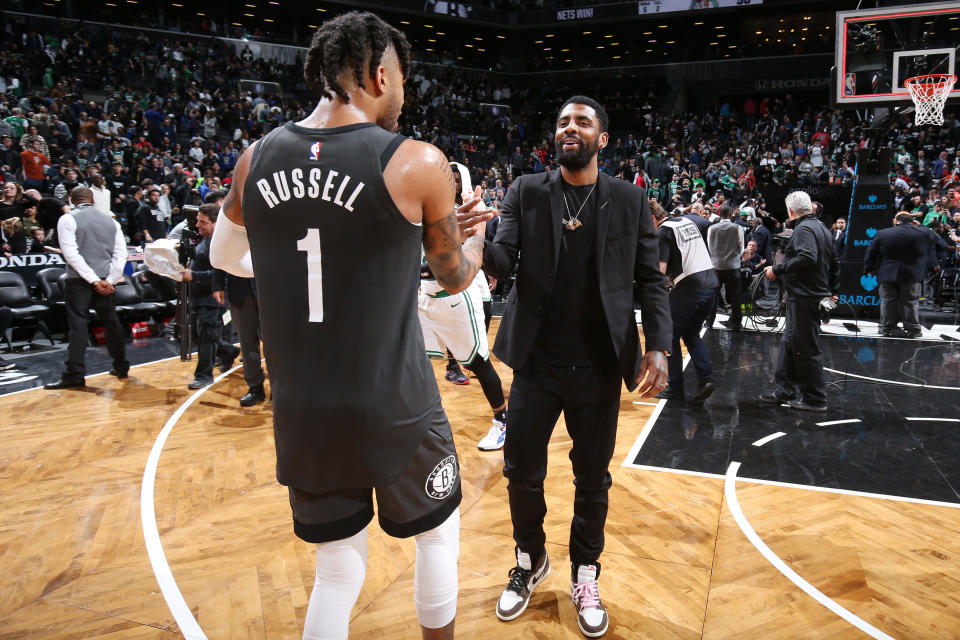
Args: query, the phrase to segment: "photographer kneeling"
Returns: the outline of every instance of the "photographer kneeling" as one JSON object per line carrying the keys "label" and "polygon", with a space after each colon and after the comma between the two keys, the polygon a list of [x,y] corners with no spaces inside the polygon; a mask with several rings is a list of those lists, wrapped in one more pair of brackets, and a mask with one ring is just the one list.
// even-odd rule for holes
{"label": "photographer kneeling", "polygon": [[800,190],[788,194],[785,201],[789,218],[787,226],[794,229],[785,250],[785,259],[783,263],[765,268],[765,278],[772,280],[780,279],[786,295],[786,322],[780,345],[775,378],[776,388],[771,392],[760,394],[760,401],[769,404],[787,404],[794,409],[823,412],[827,410],[821,351],[818,341],[821,302],[831,298],[836,303],[834,292],[838,289],[840,267],[835,245],[829,229],[818,219],[808,194]]}
{"label": "photographer kneeling", "polygon": [[214,298],[211,287],[214,271],[209,261],[210,243],[216,224],[219,207],[213,204],[205,204],[199,208],[196,227],[202,239],[195,247],[191,268],[183,271],[183,280],[190,283],[190,293],[197,325],[198,347],[197,363],[193,381],[188,384],[188,389],[198,389],[213,382],[214,357],[219,356],[221,363],[221,370],[225,372],[231,368],[241,350],[223,340],[223,314],[225,307]]}

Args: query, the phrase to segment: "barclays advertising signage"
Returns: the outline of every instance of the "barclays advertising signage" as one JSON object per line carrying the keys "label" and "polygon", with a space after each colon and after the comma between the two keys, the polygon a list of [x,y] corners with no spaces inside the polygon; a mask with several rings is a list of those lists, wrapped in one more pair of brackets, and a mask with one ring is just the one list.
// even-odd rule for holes
{"label": "barclays advertising signage", "polygon": [[846,240],[841,259],[862,262],[867,248],[880,229],[890,227],[895,213],[895,208],[888,178],[882,174],[876,175],[858,175],[853,187],[847,221]]}
{"label": "barclays advertising signage", "polygon": [[876,275],[862,273],[862,265],[852,262],[848,262],[842,265],[841,271],[839,299],[838,316],[846,315],[852,306],[858,317],[876,315],[879,311],[881,299],[877,290],[879,285]]}
{"label": "barclays advertising signage", "polygon": [[865,247],[870,245],[873,239],[876,235],[878,231],[875,227],[868,227],[865,231],[866,239],[862,239],[854,240],[855,246],[861,246]]}

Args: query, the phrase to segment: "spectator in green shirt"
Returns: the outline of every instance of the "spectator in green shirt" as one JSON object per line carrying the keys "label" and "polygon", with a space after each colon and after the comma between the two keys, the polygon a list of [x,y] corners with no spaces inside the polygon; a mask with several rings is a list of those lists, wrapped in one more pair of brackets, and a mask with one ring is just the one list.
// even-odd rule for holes
{"label": "spectator in green shirt", "polygon": [[14,138],[19,139],[25,134],[28,121],[22,114],[22,109],[18,107],[14,107],[12,110],[12,115],[6,118],[5,121],[11,125],[14,131]]}
{"label": "spectator in green shirt", "polygon": [[927,213],[923,219],[922,224],[927,227],[932,227],[935,223],[940,223],[946,226],[949,221],[949,217],[948,212],[944,210],[939,202],[936,202],[933,207],[932,210]]}

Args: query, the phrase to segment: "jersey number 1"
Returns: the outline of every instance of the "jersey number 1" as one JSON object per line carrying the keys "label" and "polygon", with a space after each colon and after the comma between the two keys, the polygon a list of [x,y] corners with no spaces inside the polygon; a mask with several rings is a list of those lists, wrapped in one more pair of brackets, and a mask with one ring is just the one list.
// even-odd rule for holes
{"label": "jersey number 1", "polygon": [[312,228],[307,230],[306,236],[298,241],[297,245],[298,251],[305,251],[307,255],[307,279],[309,314],[308,322],[323,322],[323,297],[321,251],[319,229]]}

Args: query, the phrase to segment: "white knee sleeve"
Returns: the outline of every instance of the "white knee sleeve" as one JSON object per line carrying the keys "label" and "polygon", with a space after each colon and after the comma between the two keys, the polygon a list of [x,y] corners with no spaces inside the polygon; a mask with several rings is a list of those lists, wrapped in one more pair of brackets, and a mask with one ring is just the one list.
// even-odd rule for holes
{"label": "white knee sleeve", "polygon": [[430,530],[416,536],[416,555],[414,595],[419,622],[424,627],[434,629],[444,627],[455,618],[458,592],[458,569],[460,513],[457,508],[445,522]]}
{"label": "white knee sleeve", "polygon": [[315,583],[309,601],[304,627],[303,640],[345,640],[348,636],[348,628],[351,612],[364,582],[367,559],[367,530],[363,530],[349,538],[317,545],[317,558]]}

